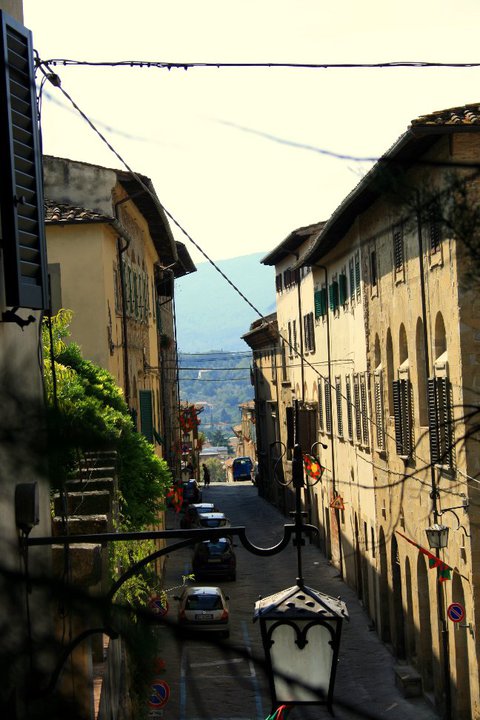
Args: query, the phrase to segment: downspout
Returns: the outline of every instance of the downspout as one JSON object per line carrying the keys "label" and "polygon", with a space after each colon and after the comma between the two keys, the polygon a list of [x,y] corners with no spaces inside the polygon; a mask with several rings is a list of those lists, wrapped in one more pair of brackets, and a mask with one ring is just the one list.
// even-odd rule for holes
{"label": "downspout", "polygon": [[[326,300],[327,304],[326,313],[327,354],[327,374],[330,396],[332,392],[332,374],[331,351],[330,326],[329,314],[328,291],[328,270],[326,266],[318,263],[311,263],[316,267],[324,271],[326,292]],[[341,531],[339,510],[336,507],[334,511],[337,528],[339,548],[339,565],[340,579],[344,576],[343,567],[342,538]],[[332,485],[332,491],[335,496],[336,490],[336,485],[335,481],[336,475],[336,470],[335,451],[333,439],[333,428],[332,426],[331,449],[331,463]]]}
{"label": "downspout", "polygon": [[[127,325],[125,275],[124,270],[123,255],[130,245],[133,240],[120,221],[118,210],[118,206],[132,199],[129,196],[115,203],[114,208],[115,220],[111,223],[114,230],[118,233],[117,244],[117,248],[120,277],[122,316],[123,350],[124,380],[125,401],[130,410],[130,390],[129,367],[128,329]],[[121,238],[125,243],[122,247],[121,240]]]}
{"label": "downspout", "polygon": [[[443,586],[438,580],[436,584],[438,609],[442,638],[445,702],[445,720],[451,720],[452,714],[450,675],[449,644],[448,629],[444,607]],[[430,371],[430,359],[428,338],[425,281],[424,270],[422,224],[419,191],[416,190],[417,202],[416,213],[418,244],[422,313],[425,368],[426,378],[428,379]],[[439,518],[438,505],[439,493],[437,485],[434,465],[430,456],[431,494],[434,523],[438,523]],[[439,560],[440,551],[438,547],[434,552]]]}

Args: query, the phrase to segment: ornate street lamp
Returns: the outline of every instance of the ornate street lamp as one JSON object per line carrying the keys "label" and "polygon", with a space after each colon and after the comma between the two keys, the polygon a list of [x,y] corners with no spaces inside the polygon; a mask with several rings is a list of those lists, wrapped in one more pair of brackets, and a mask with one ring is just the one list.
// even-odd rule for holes
{"label": "ornate street lamp", "polygon": [[445,525],[437,523],[425,529],[430,549],[443,549],[447,547],[448,543],[449,528]]}
{"label": "ornate street lamp", "polygon": [[305,586],[297,585],[260,600],[255,603],[254,621],[259,620],[273,707],[283,704],[326,704],[331,711],[342,624],[344,618],[348,619],[346,605],[341,601]]}
{"label": "ornate street lamp", "polygon": [[304,544],[303,533],[305,529],[303,522],[305,513],[301,511],[301,492],[304,485],[304,469],[301,445],[295,444],[292,462],[292,480],[295,491],[295,510],[292,514],[295,520],[294,543],[297,548],[298,577],[294,586],[258,601],[255,605],[254,621],[259,620],[273,705],[274,709],[282,704],[326,704],[328,709],[332,711],[333,692],[343,619],[349,619],[345,603],[338,598],[334,598],[306,586],[302,576],[302,565],[301,548]]}

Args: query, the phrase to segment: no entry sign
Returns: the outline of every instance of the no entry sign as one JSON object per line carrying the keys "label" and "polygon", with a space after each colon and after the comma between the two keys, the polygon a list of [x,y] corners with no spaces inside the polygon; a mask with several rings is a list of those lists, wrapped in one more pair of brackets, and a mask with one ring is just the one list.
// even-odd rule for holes
{"label": "no entry sign", "polygon": [[447,611],[447,615],[449,619],[453,622],[460,622],[464,620],[465,616],[465,609],[462,604],[458,603],[459,602],[454,602],[448,606]]}

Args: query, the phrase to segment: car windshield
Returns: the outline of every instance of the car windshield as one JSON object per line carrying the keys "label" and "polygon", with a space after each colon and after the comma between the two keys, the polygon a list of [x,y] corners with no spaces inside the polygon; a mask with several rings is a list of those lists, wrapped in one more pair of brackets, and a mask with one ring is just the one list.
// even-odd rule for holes
{"label": "car windshield", "polygon": [[188,610],[217,610],[222,609],[223,605],[220,596],[216,595],[209,595],[203,594],[201,595],[192,595],[187,598],[185,609]]}
{"label": "car windshield", "polygon": [[208,542],[207,546],[209,555],[221,555],[228,551],[228,542],[224,540],[222,540],[215,542]]}

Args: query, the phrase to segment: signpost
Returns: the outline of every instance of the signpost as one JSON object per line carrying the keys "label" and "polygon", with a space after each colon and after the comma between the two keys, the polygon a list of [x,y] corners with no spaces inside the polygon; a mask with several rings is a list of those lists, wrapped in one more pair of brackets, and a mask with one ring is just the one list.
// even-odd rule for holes
{"label": "signpost", "polygon": [[169,607],[168,602],[166,602],[162,596],[154,596],[150,598],[148,605],[149,610],[157,617],[163,617],[167,614]]}
{"label": "signpost", "polygon": [[151,719],[159,718],[163,717],[163,709],[169,700],[170,694],[170,688],[166,681],[157,677],[152,683],[148,703],[149,712],[147,716]]}

